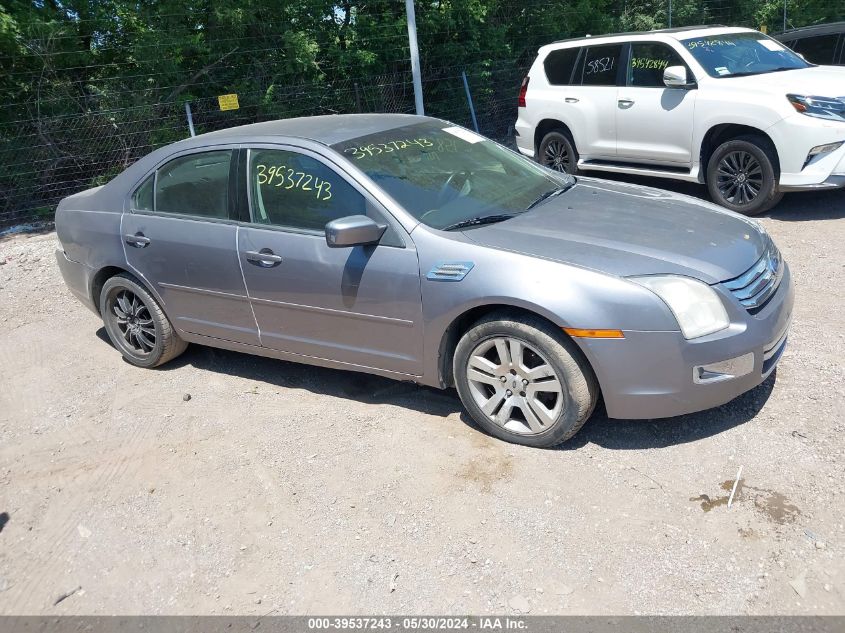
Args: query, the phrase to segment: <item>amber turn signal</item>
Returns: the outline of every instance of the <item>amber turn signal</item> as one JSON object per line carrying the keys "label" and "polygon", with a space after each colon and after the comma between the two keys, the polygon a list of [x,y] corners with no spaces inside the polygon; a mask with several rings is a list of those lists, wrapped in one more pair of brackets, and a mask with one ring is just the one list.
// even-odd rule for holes
{"label": "amber turn signal", "polygon": [[601,329],[562,328],[566,333],[573,337],[586,338],[605,338],[620,339],[625,337],[621,330]]}

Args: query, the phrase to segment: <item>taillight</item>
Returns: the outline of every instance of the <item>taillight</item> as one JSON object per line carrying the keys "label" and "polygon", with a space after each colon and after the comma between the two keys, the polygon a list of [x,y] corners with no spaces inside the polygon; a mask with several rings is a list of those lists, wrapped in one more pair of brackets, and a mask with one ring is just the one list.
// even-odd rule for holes
{"label": "taillight", "polygon": [[520,89],[518,99],[518,107],[527,107],[526,102],[526,98],[527,90],[530,78],[531,77],[527,76],[523,79]]}

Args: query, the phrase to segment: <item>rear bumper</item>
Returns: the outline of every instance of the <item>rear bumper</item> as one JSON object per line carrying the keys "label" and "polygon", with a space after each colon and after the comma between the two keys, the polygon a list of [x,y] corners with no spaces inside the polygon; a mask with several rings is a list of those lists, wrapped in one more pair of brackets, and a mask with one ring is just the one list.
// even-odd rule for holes
{"label": "rear bumper", "polygon": [[517,120],[514,126],[515,132],[515,141],[517,148],[521,154],[533,158],[535,154],[534,141],[534,127],[522,118],[520,116]]}
{"label": "rear bumper", "polygon": [[70,291],[87,307],[98,314],[97,308],[93,303],[90,297],[89,289],[90,275],[90,270],[83,264],[70,260],[62,250],[57,249],[55,253],[57,262],[64,281]]}
{"label": "rear bumper", "polygon": [[[597,374],[609,418],[648,419],[669,417],[691,413],[722,405],[761,384],[774,370],[785,348],[794,299],[794,289],[788,267],[778,290],[763,310],[756,315],[745,313],[741,322],[734,319],[730,327],[724,331],[690,341],[684,339],[680,332],[652,332],[624,331],[625,339],[577,339]],[[753,354],[753,364],[749,373],[736,377],[700,382],[695,379],[695,368],[742,357]]]}

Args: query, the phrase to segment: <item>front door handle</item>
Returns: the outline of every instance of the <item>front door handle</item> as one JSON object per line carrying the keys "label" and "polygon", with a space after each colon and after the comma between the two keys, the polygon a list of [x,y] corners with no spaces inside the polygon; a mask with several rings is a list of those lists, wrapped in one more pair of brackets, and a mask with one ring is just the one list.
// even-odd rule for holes
{"label": "front door handle", "polygon": [[626,108],[631,106],[635,103],[633,100],[627,99],[619,99],[617,104],[621,107],[626,107]]}
{"label": "front door handle", "polygon": [[272,250],[268,248],[264,248],[259,251],[245,251],[245,257],[249,262],[262,267],[273,267],[279,265],[282,261],[282,257],[274,254]]}
{"label": "front door handle", "polygon": [[127,234],[124,236],[126,243],[134,247],[139,248],[144,248],[150,244],[151,240],[143,235],[143,233],[139,232],[135,234]]}
{"label": "front door handle", "polygon": [[566,103],[575,103],[579,102],[579,99],[578,98],[570,97],[566,97],[565,100]]}

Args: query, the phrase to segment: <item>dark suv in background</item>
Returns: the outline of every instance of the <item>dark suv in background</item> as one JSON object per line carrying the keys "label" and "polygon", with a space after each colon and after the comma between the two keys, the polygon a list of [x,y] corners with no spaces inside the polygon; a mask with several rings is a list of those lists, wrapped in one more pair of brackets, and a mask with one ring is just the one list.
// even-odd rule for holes
{"label": "dark suv in background", "polygon": [[845,22],[835,23],[801,28],[787,31],[774,37],[780,41],[812,63],[822,65],[845,65]]}

